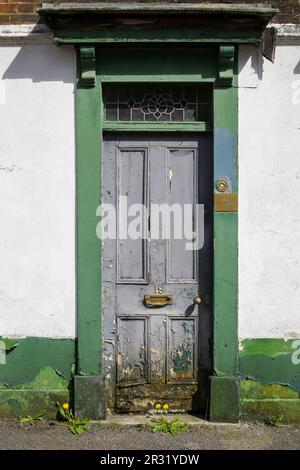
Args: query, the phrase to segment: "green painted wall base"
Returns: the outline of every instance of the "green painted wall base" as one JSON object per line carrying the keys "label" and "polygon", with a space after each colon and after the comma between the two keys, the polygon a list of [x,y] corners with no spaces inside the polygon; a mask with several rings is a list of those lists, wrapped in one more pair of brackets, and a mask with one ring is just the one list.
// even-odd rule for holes
{"label": "green painted wall base", "polygon": [[282,424],[300,424],[300,399],[263,399],[261,400],[241,400],[241,419],[249,421],[262,422],[276,426]]}
{"label": "green painted wall base", "polygon": [[[261,384],[267,385],[276,384],[288,387],[300,394],[300,341],[293,339],[284,340],[282,339],[262,338],[260,339],[246,339],[242,341],[241,346],[239,363],[240,375],[242,379],[251,379]],[[252,396],[250,397],[248,392],[247,398],[257,398]],[[263,398],[273,398],[268,395]]]}
{"label": "green painted wall base", "polygon": [[246,339],[241,343],[241,347],[239,364],[241,380],[241,402],[242,418],[248,420],[264,422],[272,424],[289,423],[300,423],[300,341],[293,339],[284,340],[280,339],[264,338],[258,339]]}
{"label": "green painted wall base", "polygon": [[[104,381],[102,375],[77,375],[72,381],[75,362],[75,341],[71,339],[29,338],[2,339],[6,346],[6,364],[0,364],[0,417],[30,416],[43,411],[48,418],[55,418],[57,410],[56,403],[68,401],[74,403],[77,416],[105,419],[105,402]],[[286,340],[268,338],[266,339],[247,339],[242,341],[239,360],[240,383],[234,376],[214,376],[210,378],[210,391],[209,420],[219,422],[236,422],[239,418],[239,403],[241,407],[241,419],[271,423],[300,423],[300,341],[292,339]]]}
{"label": "green painted wall base", "polygon": [[239,380],[235,377],[210,377],[210,393],[209,416],[210,421],[217,422],[229,422],[233,423],[239,421],[240,408],[239,405]]}
{"label": "green painted wall base", "polygon": [[27,337],[29,338],[2,339],[7,346],[5,363],[0,365],[0,416],[9,417],[32,415],[42,412],[49,418],[55,418],[57,411],[56,403],[70,402],[70,397],[72,372],[75,361],[75,342],[71,339],[58,339]]}
{"label": "green painted wall base", "polygon": [[56,403],[60,403],[69,402],[69,394],[68,390],[23,390],[10,389],[6,390],[0,390],[0,417],[10,417],[14,418],[29,415],[33,416],[39,413],[44,413],[44,416],[50,419],[55,419],[57,415],[57,408]]}
{"label": "green painted wall base", "polygon": [[90,376],[78,376],[74,376],[74,405],[75,415],[81,417],[93,419],[106,419],[105,387],[103,376],[98,376],[94,375]]}

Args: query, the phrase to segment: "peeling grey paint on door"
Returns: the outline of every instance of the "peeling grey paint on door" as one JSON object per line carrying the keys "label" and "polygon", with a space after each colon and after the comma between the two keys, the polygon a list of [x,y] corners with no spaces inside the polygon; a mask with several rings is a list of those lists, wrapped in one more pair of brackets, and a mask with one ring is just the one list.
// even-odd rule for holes
{"label": "peeling grey paint on door", "polygon": [[[174,409],[188,410],[197,407],[195,398],[199,392],[200,369],[208,368],[209,323],[207,319],[208,304],[200,307],[193,305],[193,298],[199,294],[199,268],[199,252],[186,251],[181,240],[150,240],[151,213],[145,223],[144,230],[149,231],[147,240],[120,240],[120,227],[117,227],[118,240],[105,240],[103,247],[103,278],[105,366],[109,402],[109,406],[118,410],[135,412],[150,409],[158,400],[164,400]],[[118,206],[120,196],[128,196],[128,204],[142,203],[149,207],[153,203],[185,204],[201,202],[199,197],[202,178],[198,169],[200,159],[207,159],[209,154],[209,137],[146,135],[148,136],[115,134],[106,136],[104,140],[103,180],[104,184],[103,201]],[[173,295],[173,304],[160,307],[147,307],[143,302],[145,294],[154,294],[158,290]],[[204,322],[200,320],[201,308],[204,314]],[[205,325],[208,331],[200,333],[200,329]],[[198,366],[201,356],[205,365]],[[201,351],[201,337],[205,337]]]}

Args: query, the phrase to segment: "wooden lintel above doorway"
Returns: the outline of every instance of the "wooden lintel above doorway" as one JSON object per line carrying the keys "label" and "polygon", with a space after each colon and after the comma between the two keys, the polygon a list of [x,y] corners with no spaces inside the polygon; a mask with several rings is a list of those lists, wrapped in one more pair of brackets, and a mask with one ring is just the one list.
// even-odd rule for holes
{"label": "wooden lintel above doorway", "polygon": [[264,30],[271,19],[277,14],[278,10],[268,5],[256,4],[216,3],[211,4],[195,2],[178,2],[166,1],[154,2],[87,2],[77,3],[67,2],[43,3],[41,8],[37,10],[40,16],[53,31],[56,42],[73,44],[85,42],[102,43],[113,43],[160,42],[197,42],[212,43],[216,42],[245,43],[259,43]]}

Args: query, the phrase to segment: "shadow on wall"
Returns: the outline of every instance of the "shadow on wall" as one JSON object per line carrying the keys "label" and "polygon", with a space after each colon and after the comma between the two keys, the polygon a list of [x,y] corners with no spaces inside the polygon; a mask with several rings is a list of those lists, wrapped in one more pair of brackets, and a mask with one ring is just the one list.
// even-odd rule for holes
{"label": "shadow on wall", "polygon": [[61,81],[65,83],[76,83],[76,59],[73,47],[67,46],[56,46],[53,44],[28,44],[20,47],[18,52],[3,75],[3,79],[30,79],[34,82],[51,81]]}
{"label": "shadow on wall", "polygon": [[260,47],[254,46],[243,46],[242,49],[240,47],[239,52],[238,73],[240,74],[243,69],[250,66],[252,73],[256,74],[258,81],[261,81],[263,77],[263,62],[264,60],[261,51]]}
{"label": "shadow on wall", "polygon": [[294,74],[300,74],[300,60],[299,62],[294,69]]}

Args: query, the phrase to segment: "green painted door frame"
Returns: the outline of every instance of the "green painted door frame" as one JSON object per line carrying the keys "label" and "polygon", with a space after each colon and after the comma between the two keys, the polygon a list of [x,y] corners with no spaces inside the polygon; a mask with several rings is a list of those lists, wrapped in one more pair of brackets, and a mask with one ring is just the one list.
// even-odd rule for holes
{"label": "green painted door frame", "polygon": [[[159,56],[156,49],[148,49],[146,61],[141,59],[143,52],[139,47],[125,49],[81,46],[77,48],[78,68],[78,81],[76,99],[77,133],[77,323],[78,327],[77,370],[74,380],[75,411],[78,415],[104,418],[106,409],[104,375],[102,364],[102,330],[101,285],[102,268],[101,263],[101,242],[96,236],[96,226],[99,220],[95,214],[101,199],[101,139],[103,130],[119,130],[119,125],[103,123],[101,83],[167,82],[186,83],[211,83],[213,91],[214,178],[216,193],[219,179],[226,179],[228,193],[237,193],[237,99],[236,76],[234,72],[235,49],[234,45],[187,49],[174,46],[166,47],[166,56],[160,51]],[[224,421],[236,421],[239,415],[239,401],[237,367],[237,212],[229,212],[217,207],[214,213],[214,236],[215,242],[214,265],[212,373],[210,381],[210,394],[208,406],[208,415],[211,420]],[[210,125],[202,122],[197,132],[206,132]],[[184,124],[183,130],[196,132],[195,125]],[[175,132],[181,129],[178,125],[168,129]],[[167,129],[157,124],[157,131]],[[168,61],[167,68],[162,66],[167,57]],[[138,129],[129,125],[127,131]],[[151,130],[156,130],[152,124]]]}
{"label": "green painted door frame", "polygon": [[[209,419],[216,421],[237,421],[239,416],[239,386],[237,365],[238,349],[237,318],[237,174],[238,170],[237,155],[238,102],[236,65],[238,44],[259,44],[264,29],[277,10],[255,5],[214,4],[179,2],[175,4],[165,0],[144,4],[129,0],[128,2],[66,3],[43,4],[38,12],[54,33],[54,40],[59,44],[75,45],[77,52],[76,124],[77,202],[77,366],[74,381],[74,402],[76,415],[103,419],[106,412],[104,374],[102,362],[103,350],[101,284],[101,243],[96,234],[98,219],[96,212],[101,200],[101,138],[104,130],[117,130],[113,123],[103,123],[101,84],[107,82],[121,83],[140,82],[212,83],[213,88],[213,154],[215,197],[213,275],[213,329],[212,366],[207,410]],[[194,125],[185,125],[184,131],[204,132],[210,130],[207,123],[202,123],[196,130]],[[170,132],[180,130],[179,126],[168,126]],[[134,23],[128,22],[132,16]]]}

